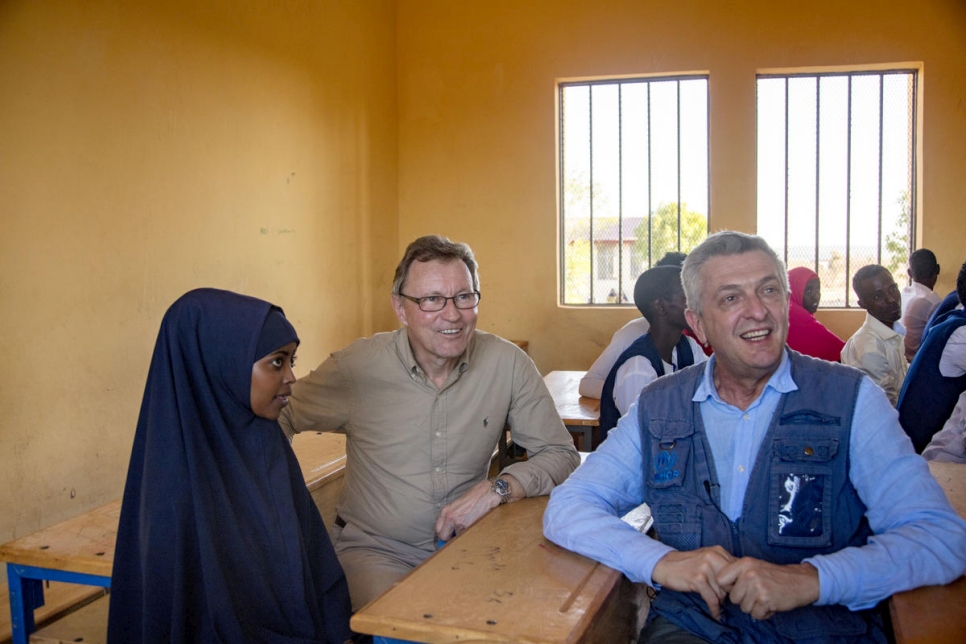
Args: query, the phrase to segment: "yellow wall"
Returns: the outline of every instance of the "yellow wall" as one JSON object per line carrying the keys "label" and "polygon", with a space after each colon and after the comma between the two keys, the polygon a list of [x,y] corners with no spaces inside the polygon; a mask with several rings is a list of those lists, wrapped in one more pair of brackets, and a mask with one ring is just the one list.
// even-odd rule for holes
{"label": "yellow wall", "polygon": [[[953,287],[955,271],[966,257],[966,232],[962,211],[966,196],[966,96],[961,74],[966,67],[966,4],[958,0],[815,0],[804,4],[770,0],[662,2],[639,0],[530,0],[526,2],[483,0],[398,0],[398,31],[400,239],[435,230],[470,243],[480,259],[483,293],[479,328],[530,341],[530,353],[541,370],[587,368],[620,325],[635,316],[636,311],[560,309],[556,304],[555,79],[576,77],[702,71],[710,73],[710,170],[712,231],[727,228],[755,231],[755,72],[763,68],[848,65],[918,61],[924,64],[922,227],[920,245],[934,249],[945,269],[937,289],[944,294]],[[823,319],[846,338],[861,324],[863,312],[822,312]]]}
{"label": "yellow wall", "polygon": [[120,496],[150,356],[163,312],[178,295],[194,287],[211,286],[244,292],[280,304],[298,328],[302,341],[299,376],[353,338],[396,325],[385,295],[398,251],[396,169],[395,5],[391,0],[358,2],[275,0],[43,1],[0,2],[0,324],[0,352],[6,366],[0,373],[0,543]]}
{"label": "yellow wall", "polygon": [[[758,68],[920,61],[924,64],[922,244],[936,251],[945,269],[937,291],[949,291],[966,246],[960,206],[966,202],[966,93],[960,77],[966,66],[966,6],[958,0],[815,0],[805,5],[771,0],[662,2],[639,0],[146,0],[4,0],[0,5],[0,348],[6,367],[0,376],[0,542],[16,537],[120,496],[148,362],[161,317],[172,300],[190,288],[207,285],[242,291],[283,305],[303,337],[299,376],[357,336],[396,327],[387,298],[393,268],[406,242],[431,231],[471,243],[482,264],[481,328],[527,341],[540,370],[586,368],[632,311],[560,309],[556,304],[555,78],[696,70],[710,72],[712,227],[755,229],[754,84]],[[858,326],[862,315],[827,312],[822,318],[845,336]]]}

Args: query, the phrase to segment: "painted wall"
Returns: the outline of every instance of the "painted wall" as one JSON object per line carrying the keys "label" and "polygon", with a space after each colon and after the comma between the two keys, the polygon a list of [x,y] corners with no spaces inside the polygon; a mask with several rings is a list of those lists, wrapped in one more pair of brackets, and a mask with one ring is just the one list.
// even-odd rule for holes
{"label": "painted wall", "polygon": [[[435,231],[469,243],[479,256],[483,291],[479,328],[530,342],[530,352],[541,371],[588,368],[617,328],[637,314],[635,310],[565,309],[557,307],[557,266],[555,82],[556,78],[702,71],[710,73],[710,168],[712,229],[756,230],[755,77],[757,69],[806,66],[831,66],[918,61],[924,63],[923,168],[920,245],[934,249],[945,269],[936,290],[946,293],[954,286],[955,270],[966,258],[966,232],[962,212],[966,194],[966,89],[960,76],[966,67],[966,4],[958,0],[852,0],[816,0],[806,5],[765,0],[661,2],[634,0],[530,0],[526,2],[483,0],[398,0],[399,163],[400,240]],[[862,312],[828,311],[819,316],[846,338],[862,323]]]}
{"label": "painted wall", "polygon": [[6,0],[0,4],[0,258],[0,352],[7,366],[0,374],[0,543],[120,497],[150,355],[164,310],[183,292],[201,285],[232,289],[282,305],[302,337],[297,375],[305,374],[329,353],[357,337],[395,326],[386,295],[397,256],[395,6],[392,0],[358,2],[278,0],[32,1]]}

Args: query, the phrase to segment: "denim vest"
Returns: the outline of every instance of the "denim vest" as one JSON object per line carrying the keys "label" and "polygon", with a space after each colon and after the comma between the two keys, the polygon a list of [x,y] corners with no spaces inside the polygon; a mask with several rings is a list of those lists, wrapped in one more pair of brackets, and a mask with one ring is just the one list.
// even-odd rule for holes
{"label": "denim vest", "polygon": [[[862,373],[852,369],[789,351],[791,373],[798,390],[782,395],[757,455],[739,520],[732,522],[719,508],[718,479],[698,404],[691,400],[704,375],[704,369],[689,369],[658,380],[641,394],[639,412],[644,470],[644,499],[651,507],[657,539],[681,551],[719,545],[737,557],[748,556],[779,564],[800,563],[805,557],[836,552],[846,547],[864,545],[871,533],[864,515],[866,509],[849,479],[849,449],[852,419]],[[878,616],[870,611],[852,612],[842,605],[801,607],[758,622],[725,599],[721,623],[712,619],[700,595],[661,589],[652,605],[653,612],[714,642],[774,642],[885,641]]]}
{"label": "denim vest", "polygon": [[898,399],[899,420],[906,434],[911,437],[916,453],[922,453],[934,434],[940,430],[951,415],[960,395],[966,388],[966,374],[958,377],[944,377],[939,370],[939,363],[948,340],[955,330],[966,325],[966,311],[955,310],[948,313],[942,321],[931,329],[925,337],[910,366]]}
{"label": "denim vest", "polygon": [[[603,386],[601,396],[599,427],[601,442],[605,439],[610,429],[614,428],[622,415],[614,402],[613,392],[618,371],[625,362],[633,357],[643,357],[648,360],[659,378],[665,375],[664,363],[649,333],[638,338],[620,355],[608,374]],[[688,338],[683,333],[675,346],[677,353],[678,370],[690,366],[695,362]]]}

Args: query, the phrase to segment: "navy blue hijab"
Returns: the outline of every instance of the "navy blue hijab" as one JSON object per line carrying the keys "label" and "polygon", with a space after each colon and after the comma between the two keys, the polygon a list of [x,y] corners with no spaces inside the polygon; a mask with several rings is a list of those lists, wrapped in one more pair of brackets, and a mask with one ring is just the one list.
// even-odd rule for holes
{"label": "navy blue hijab", "polygon": [[[350,605],[347,584],[318,511],[309,494],[297,460],[277,422],[255,416],[250,405],[251,377],[262,331],[271,311],[282,311],[263,301],[226,291],[199,289],[185,294],[170,307],[162,322],[145,388],[124,493],[113,568],[108,633],[109,642],[191,642],[342,643],[350,637]],[[269,323],[278,344],[269,353],[297,339],[293,328],[288,339],[279,336],[277,323]]]}

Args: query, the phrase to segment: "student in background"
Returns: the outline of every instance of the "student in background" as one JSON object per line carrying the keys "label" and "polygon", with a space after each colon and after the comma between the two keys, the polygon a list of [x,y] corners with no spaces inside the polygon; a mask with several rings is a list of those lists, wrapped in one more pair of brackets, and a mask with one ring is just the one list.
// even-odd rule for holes
{"label": "student in background", "polygon": [[953,411],[941,430],[934,435],[929,443],[922,453],[923,458],[928,461],[949,462],[966,464],[966,390],[959,397]]}
{"label": "student in background", "polygon": [[[955,513],[924,461],[913,452],[884,393],[856,370],[787,350],[787,272],[774,251],[760,238],[729,231],[711,235],[689,254],[682,272],[690,328],[716,348],[706,365],[666,375],[649,385],[601,446],[551,495],[543,520],[545,536],[554,542],[623,572],[630,581],[658,588],[639,642],[887,642],[884,621],[874,607],[893,593],[923,585],[948,583],[966,573],[966,523]],[[642,534],[619,518],[644,501],[651,507],[656,538]]]}
{"label": "student in background", "polygon": [[696,341],[682,334],[687,327],[684,312],[686,306],[685,297],[680,277],[681,269],[675,266],[656,266],[640,275],[635,285],[634,296],[635,303],[650,326],[649,331],[631,344],[618,358],[605,381],[601,395],[600,418],[601,441],[635,400],[646,385],[664,375],[688,366],[705,362],[707,358]]}
{"label": "student in background", "polygon": [[919,249],[910,254],[907,272],[912,282],[901,290],[902,304],[901,322],[906,331],[904,338],[904,350],[907,361],[912,361],[921,342],[925,326],[931,315],[940,303],[940,298],[933,290],[940,273],[940,267],[933,252],[927,249]]}
{"label": "student in background", "polygon": [[[909,369],[899,396],[897,405],[901,425],[910,437],[917,452],[922,452],[933,436],[949,418],[961,393],[966,391],[966,310],[957,309],[952,311],[927,334]],[[957,276],[957,292],[960,299],[966,301],[966,262]]]}
{"label": "student in background", "polygon": [[858,270],[852,280],[853,289],[858,297],[857,304],[868,312],[864,323],[846,343],[841,353],[841,363],[863,370],[870,379],[885,391],[890,401],[895,405],[908,368],[904,354],[903,341],[904,329],[898,321],[901,313],[900,292],[890,272],[880,265],[867,265]]}
{"label": "student in background", "polygon": [[108,631],[110,642],[296,642],[343,643],[351,637],[349,596],[346,580],[290,445],[277,421],[295,379],[292,368],[298,337],[280,309],[264,301],[212,288],[185,293],[164,315],[148,375],[123,497],[112,577]]}
{"label": "student in background", "polygon": [[790,289],[788,347],[803,354],[838,363],[845,342],[823,325],[814,315],[818,308],[821,296],[821,285],[818,275],[807,267],[797,267],[788,272]]}
{"label": "student in background", "polygon": [[[579,395],[599,399],[603,388],[604,382],[617,359],[631,344],[648,331],[649,325],[646,318],[640,316],[630,321],[614,334],[609,344],[586,373],[579,383]],[[668,252],[654,266],[675,266],[680,267],[686,257],[686,253],[676,252]],[[711,347],[706,345],[701,348],[706,355],[710,355]]]}
{"label": "student in background", "polygon": [[954,310],[963,308],[963,306],[959,301],[957,290],[954,289],[944,297],[930,316],[923,330],[923,338],[928,334],[932,327],[945,319],[946,315]]}

